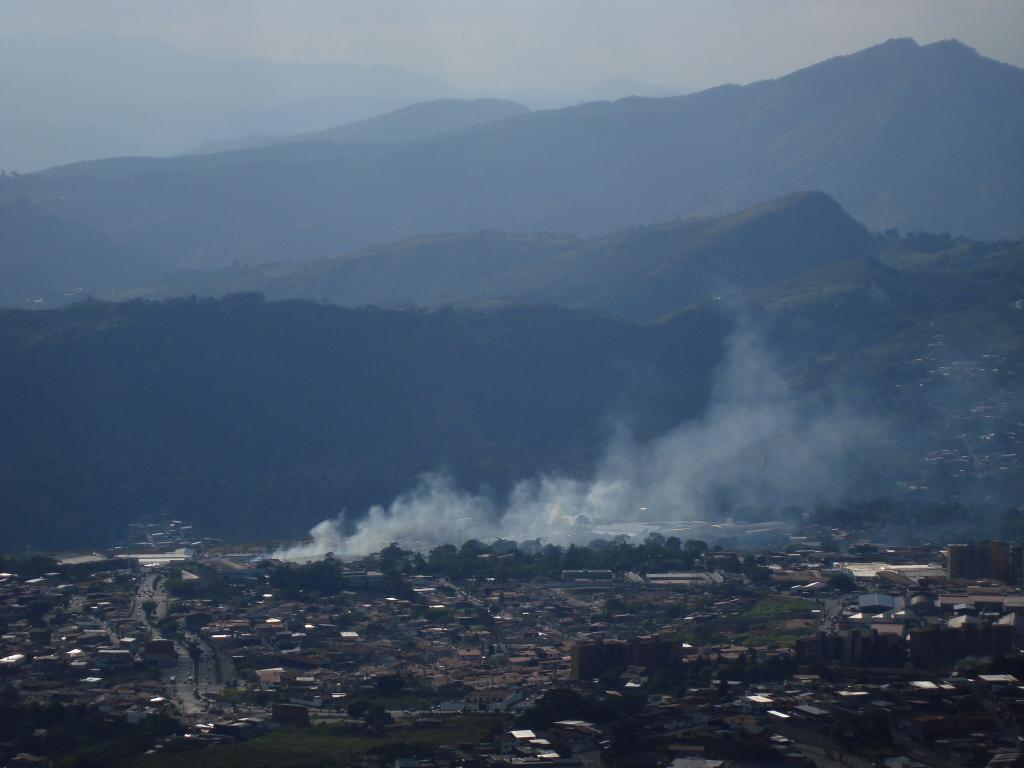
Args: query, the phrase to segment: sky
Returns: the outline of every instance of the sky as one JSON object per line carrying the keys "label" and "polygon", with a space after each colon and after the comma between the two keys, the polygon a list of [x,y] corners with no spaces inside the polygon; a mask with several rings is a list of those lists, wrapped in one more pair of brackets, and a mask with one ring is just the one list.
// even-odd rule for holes
{"label": "sky", "polygon": [[260,58],[297,61],[343,61],[366,65],[386,65],[441,78],[460,89],[584,88],[607,79],[625,78],[660,86],[697,89],[727,82],[743,83],[780,75],[838,54],[849,53],[893,37],[914,37],[920,44],[955,37],[993,58],[1024,67],[1024,0],[628,0],[287,0],[0,0],[1,31],[64,35],[98,31],[120,35],[155,37],[193,53],[228,58]]}

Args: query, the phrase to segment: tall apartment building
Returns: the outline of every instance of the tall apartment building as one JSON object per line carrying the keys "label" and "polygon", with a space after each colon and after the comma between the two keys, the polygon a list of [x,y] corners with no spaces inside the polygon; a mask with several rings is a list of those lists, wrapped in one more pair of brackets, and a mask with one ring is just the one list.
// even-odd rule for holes
{"label": "tall apartment building", "polygon": [[917,667],[928,668],[950,663],[968,656],[995,656],[1009,654],[1013,647],[1014,631],[1012,625],[1001,625],[986,621],[966,622],[959,627],[935,626],[912,629],[909,633],[909,652],[912,663]]}
{"label": "tall apartment building", "polygon": [[978,543],[949,545],[947,552],[947,573],[950,579],[974,579],[985,578],[997,580],[1016,585],[1024,584],[1024,545],[995,541],[987,541]]}
{"label": "tall apartment building", "polygon": [[903,665],[906,660],[905,644],[902,636],[888,633],[880,633],[873,629],[854,629],[835,632],[820,631],[812,637],[801,638],[796,641],[796,656],[799,664],[836,663],[846,666],[867,666],[874,667]]}
{"label": "tall apartment building", "polygon": [[597,677],[609,668],[628,665],[627,656],[628,646],[624,641],[598,639],[578,642],[572,647],[571,664],[571,674],[573,679],[580,680],[588,680]]}
{"label": "tall apartment building", "polygon": [[628,641],[613,639],[601,639],[581,641],[575,644],[572,649],[572,678],[578,680],[588,680],[596,678],[609,669],[630,666],[641,666],[651,671],[670,668],[679,662],[681,645],[673,640],[655,635],[633,637]]}

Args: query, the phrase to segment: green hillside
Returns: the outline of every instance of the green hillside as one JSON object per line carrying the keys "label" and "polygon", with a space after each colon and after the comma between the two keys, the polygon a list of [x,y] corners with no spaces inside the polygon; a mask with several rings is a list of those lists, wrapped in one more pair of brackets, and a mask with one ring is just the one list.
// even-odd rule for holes
{"label": "green hillside", "polygon": [[171,510],[203,522],[204,529],[237,539],[300,534],[317,522],[346,508],[356,514],[407,489],[421,472],[446,469],[469,487],[507,488],[512,482],[544,471],[584,474],[595,464],[617,420],[627,420],[643,435],[651,436],[703,411],[710,372],[719,358],[728,319],[704,313],[699,321],[644,328],[607,318],[542,307],[487,312],[350,310],[304,302],[271,303],[243,295],[219,301],[174,300],[163,303],[83,304],[56,311],[0,311],[0,421],[0,520],[9,530],[3,545],[84,546],[108,541],[143,510]]}
{"label": "green hillside", "polygon": [[976,266],[949,272],[900,271],[871,258],[834,263],[766,287],[744,306],[718,300],[650,325],[638,325],[607,315],[536,305],[486,311],[349,309],[303,301],[268,302],[254,295],[113,304],[88,302],[53,311],[0,311],[0,420],[0,509],[8,546],[80,546],[110,542],[136,515],[158,511],[185,516],[206,533],[239,539],[300,535],[313,524],[346,508],[355,516],[409,488],[422,472],[445,470],[461,487],[503,494],[517,481],[543,474],[590,477],[616,430],[625,427],[644,442],[706,412],[726,342],[736,327],[755,328],[759,344],[774,358],[796,408],[836,410],[835,430],[847,429],[853,414],[876,428],[868,453],[852,460],[858,494],[977,502],[992,507],[1011,504],[1024,480],[1024,403],[1019,385],[1024,376],[1024,258],[1018,249],[978,254]]}
{"label": "green hillside", "polygon": [[822,193],[797,193],[724,217],[680,220],[644,227],[636,227],[602,238],[580,239],[562,235],[523,236],[488,231],[474,233],[420,237],[390,245],[375,246],[335,258],[300,264],[281,263],[256,267],[245,266],[214,272],[187,272],[174,275],[159,285],[118,293],[118,297],[204,295],[218,296],[241,291],[259,291],[274,299],[299,298],[322,300],[347,306],[425,306],[509,303],[556,303],[567,307],[601,310],[639,321],[652,321],[724,292],[757,289],[812,268],[876,254],[878,247],[874,238],[833,200]]}
{"label": "green hillside", "polygon": [[0,203],[0,305],[27,306],[63,303],[143,281],[159,274],[159,268],[145,261],[132,249],[115,242],[84,225],[59,218],[42,210],[25,200]]}

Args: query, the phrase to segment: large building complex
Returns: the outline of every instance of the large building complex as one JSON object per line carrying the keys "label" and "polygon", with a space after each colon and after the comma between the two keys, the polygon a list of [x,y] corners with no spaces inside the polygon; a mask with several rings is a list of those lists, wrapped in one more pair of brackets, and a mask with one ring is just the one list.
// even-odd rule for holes
{"label": "large building complex", "polygon": [[947,562],[947,571],[950,579],[993,579],[1015,585],[1024,584],[1024,544],[1012,544],[996,541],[965,544],[953,544],[948,547]]}

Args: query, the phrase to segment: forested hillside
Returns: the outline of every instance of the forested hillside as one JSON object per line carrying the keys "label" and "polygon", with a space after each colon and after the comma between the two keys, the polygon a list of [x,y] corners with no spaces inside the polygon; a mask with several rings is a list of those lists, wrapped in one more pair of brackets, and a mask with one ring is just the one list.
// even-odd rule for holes
{"label": "forested hillside", "polygon": [[648,437],[701,412],[728,320],[706,313],[698,321],[643,328],[610,319],[551,308],[526,308],[487,313],[350,310],[302,302],[269,303],[250,295],[218,301],[177,300],[164,303],[82,304],[58,311],[7,311],[0,314],[0,407],[5,428],[0,437],[0,506],[7,531],[4,547],[31,543],[67,546],[106,542],[141,512],[162,509],[202,521],[203,528],[238,539],[300,534],[316,521],[347,508],[356,513],[403,490],[420,472],[445,468],[472,487],[489,485],[497,489],[540,471],[584,472],[593,465],[618,420],[627,421]]}
{"label": "forested hillside", "polygon": [[161,275],[160,267],[131,248],[118,243],[82,224],[57,217],[42,210],[24,199],[0,203],[0,305],[21,306],[60,304],[151,280]]}
{"label": "forested hillside", "polygon": [[765,288],[743,308],[716,302],[646,326],[608,316],[537,305],[488,311],[348,309],[301,301],[269,302],[255,295],[112,304],[88,302],[57,310],[0,312],[0,500],[5,547],[108,544],[138,514],[162,511],[192,520],[203,532],[239,539],[302,535],[311,525],[346,508],[354,517],[408,489],[423,471],[447,471],[461,487],[503,493],[516,481],[546,472],[586,478],[600,460],[614,431],[623,427],[644,441],[705,413],[725,344],[737,325],[775,360],[776,372],[751,369],[750,377],[779,376],[801,408],[830,403],[884,426],[860,467],[859,494],[972,499],[994,506],[1005,504],[1024,477],[1021,382],[1024,373],[1024,255],[1021,250],[979,251],[969,258],[954,241],[933,253],[939,264],[926,268],[905,237],[882,241],[881,258],[895,262],[916,256],[913,271],[865,258],[831,264]]}
{"label": "forested hillside", "polygon": [[795,193],[725,217],[688,219],[629,229],[602,238],[584,239],[554,235],[523,236],[490,231],[421,237],[394,244],[371,247],[341,257],[299,264],[280,263],[260,267],[242,266],[220,271],[179,273],[158,284],[113,294],[117,297],[215,295],[257,290],[272,298],[302,298],[323,300],[348,306],[392,306],[484,305],[495,303],[555,303],[569,307],[601,310],[640,321],[656,320],[712,296],[757,289],[810,269],[851,259],[872,257],[879,250],[874,238],[830,197],[821,193]]}

